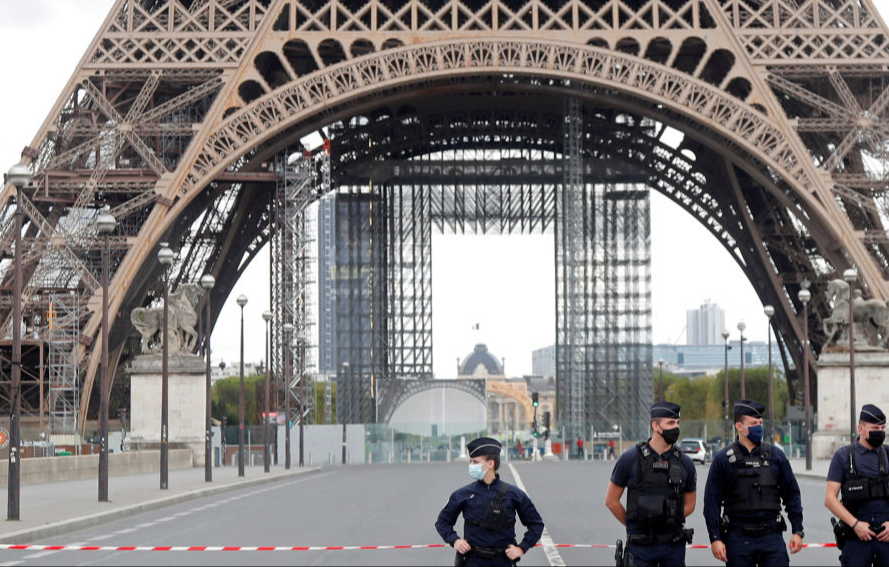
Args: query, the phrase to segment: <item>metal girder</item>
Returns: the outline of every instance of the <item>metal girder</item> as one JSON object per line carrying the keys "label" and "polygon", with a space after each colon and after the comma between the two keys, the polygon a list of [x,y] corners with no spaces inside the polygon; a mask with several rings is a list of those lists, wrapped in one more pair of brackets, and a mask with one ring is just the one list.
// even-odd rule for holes
{"label": "metal girder", "polygon": [[[341,0],[311,4],[289,0],[153,0],[149,2],[119,0],[25,155],[34,160],[39,190],[31,199],[50,219],[51,233],[38,220],[31,223],[33,251],[48,250],[59,241],[58,223],[76,203],[91,212],[107,205],[128,217],[127,236],[149,237],[121,258],[115,278],[123,291],[140,287],[156,240],[182,219],[198,219],[190,204],[217,207],[195,193],[254,183],[242,176],[261,169],[263,145],[274,137],[295,139],[300,128],[313,132],[351,112],[356,116],[397,99],[394,116],[410,119],[410,106],[420,99],[442,106],[440,114],[454,128],[425,128],[432,136],[422,151],[434,153],[437,140],[454,145],[465,125],[451,108],[450,94],[468,86],[477,102],[488,97],[494,84],[515,86],[517,93],[567,91],[596,100],[646,101],[652,116],[680,121],[689,131],[706,132],[716,147],[761,171],[756,184],[769,190],[782,216],[761,227],[769,254],[784,255],[781,278],[798,279],[793,266],[808,258],[822,270],[842,270],[849,261],[858,264],[870,292],[885,299],[886,255],[880,246],[860,247],[856,234],[869,243],[879,239],[883,226],[868,196],[885,192],[886,182],[866,173],[863,156],[883,160],[887,89],[878,90],[889,61],[886,28],[869,0],[800,1],[772,0],[648,0],[643,6],[624,0],[603,0],[594,6],[583,0],[566,0],[557,7],[544,0],[482,6],[463,0],[443,0],[440,6],[403,0]],[[706,163],[683,172],[686,163],[659,146],[630,141],[647,134],[637,131],[615,141],[624,148],[610,152],[594,141],[584,161],[608,155],[642,166],[639,154],[649,156],[648,181],[699,219],[730,251],[742,246],[738,215],[706,178]],[[209,220],[193,240],[182,278],[227,261],[219,255],[240,254],[231,272],[235,278],[268,238],[269,210],[252,198],[245,214],[224,214],[250,243],[233,242]],[[510,231],[531,226],[517,221],[527,208],[520,193],[506,194],[501,211],[484,191],[480,198],[484,230]],[[515,121],[501,139],[463,141],[495,147],[507,143],[553,149],[561,138]],[[107,167],[124,140],[123,159],[145,160],[154,178],[112,183],[117,172]],[[65,248],[53,251],[59,264],[89,271],[90,253],[76,263]],[[830,165],[837,188],[831,193],[829,180],[812,163]],[[115,313],[134,300],[127,291],[112,303]],[[704,37],[705,49],[691,56],[687,41]],[[498,77],[479,88],[468,85],[470,76]],[[94,313],[84,327],[86,339],[92,339],[97,325]],[[357,145],[343,163],[365,161]],[[712,157],[686,141],[681,150]],[[162,173],[176,165],[168,183],[156,184]],[[461,189],[446,195],[455,202],[470,195]],[[529,193],[547,198],[553,191],[541,188]],[[152,77],[163,76],[153,98]],[[146,99],[167,100],[151,109]],[[90,369],[96,357],[86,348]],[[786,226],[797,223],[798,237]],[[556,126],[564,115],[556,108]]]}

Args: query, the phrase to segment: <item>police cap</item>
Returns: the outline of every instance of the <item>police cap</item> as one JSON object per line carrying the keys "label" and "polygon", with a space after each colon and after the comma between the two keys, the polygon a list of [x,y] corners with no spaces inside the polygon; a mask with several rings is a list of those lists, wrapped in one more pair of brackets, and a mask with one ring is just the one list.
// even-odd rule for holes
{"label": "police cap", "polygon": [[680,405],[665,401],[661,401],[653,404],[650,409],[650,416],[652,419],[659,418],[680,418]]}
{"label": "police cap", "polygon": [[486,456],[493,457],[499,457],[501,450],[501,443],[495,439],[487,437],[481,437],[472,441],[467,444],[467,448],[470,457]]}
{"label": "police cap", "polygon": [[862,407],[859,417],[860,421],[882,425],[886,424],[886,418],[884,413],[876,406],[872,404],[867,404]]}
{"label": "police cap", "polygon": [[750,416],[756,418],[762,418],[764,410],[766,409],[764,405],[758,402],[750,400],[740,400],[735,402],[734,407],[734,416],[736,420],[742,416]]}

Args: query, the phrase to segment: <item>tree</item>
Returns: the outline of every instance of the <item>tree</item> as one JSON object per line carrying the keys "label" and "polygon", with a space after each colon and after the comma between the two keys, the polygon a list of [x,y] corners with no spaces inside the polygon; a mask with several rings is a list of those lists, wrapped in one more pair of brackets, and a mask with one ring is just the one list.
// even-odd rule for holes
{"label": "tree", "polygon": [[707,396],[714,378],[708,376],[692,378],[685,376],[674,376],[666,392],[666,399],[680,405],[682,418],[686,420],[699,420],[707,418],[706,411]]}
{"label": "tree", "polygon": [[[229,424],[237,424],[239,420],[238,408],[239,402],[240,377],[233,377],[217,380],[212,387],[212,415],[217,419],[227,418]],[[264,392],[265,375],[254,375],[245,378],[245,417],[247,422],[256,424],[261,423],[260,416],[262,396]]]}
{"label": "tree", "polygon": [[[768,367],[754,367],[745,369],[746,383],[746,399],[754,400],[768,406]],[[706,404],[709,419],[722,419],[724,403],[724,371],[720,371],[714,378],[710,386]],[[786,414],[786,406],[789,398],[787,383],[782,372],[773,367],[775,404],[774,413],[776,420],[783,420]],[[732,419],[732,408],[735,402],[741,399],[740,369],[729,369],[728,375],[729,391],[729,404],[728,411],[729,419]]]}

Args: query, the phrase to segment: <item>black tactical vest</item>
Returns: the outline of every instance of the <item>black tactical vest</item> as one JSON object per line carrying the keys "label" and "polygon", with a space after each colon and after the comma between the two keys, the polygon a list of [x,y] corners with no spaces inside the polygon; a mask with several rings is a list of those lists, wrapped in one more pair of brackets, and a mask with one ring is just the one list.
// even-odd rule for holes
{"label": "black tactical vest", "polygon": [[855,462],[855,446],[851,445],[849,456],[849,475],[841,487],[842,503],[852,514],[856,514],[859,506],[869,501],[889,499],[889,472],[887,472],[887,462],[889,458],[885,446],[877,450],[879,462],[879,475],[875,477],[869,477],[859,474]]}
{"label": "black tactical vest", "polygon": [[468,520],[469,524],[488,530],[493,531],[508,530],[514,528],[515,522],[514,511],[505,505],[504,500],[509,488],[507,484],[502,481],[498,481],[496,485],[496,494],[489,502],[485,516],[479,521]]}
{"label": "black tactical vest", "polygon": [[641,527],[662,530],[678,530],[682,528],[685,519],[682,492],[682,488],[686,482],[688,474],[682,464],[680,451],[674,446],[665,454],[663,459],[654,452],[645,441],[636,445],[639,452],[637,477],[628,483],[627,510],[627,520],[637,523]]}
{"label": "black tactical vest", "polygon": [[726,452],[730,466],[730,473],[726,483],[725,510],[730,518],[736,514],[744,514],[773,511],[777,514],[781,509],[780,487],[777,476],[769,460],[771,451],[769,446],[764,444],[760,448],[759,455],[750,455],[742,456],[742,447],[735,442]]}

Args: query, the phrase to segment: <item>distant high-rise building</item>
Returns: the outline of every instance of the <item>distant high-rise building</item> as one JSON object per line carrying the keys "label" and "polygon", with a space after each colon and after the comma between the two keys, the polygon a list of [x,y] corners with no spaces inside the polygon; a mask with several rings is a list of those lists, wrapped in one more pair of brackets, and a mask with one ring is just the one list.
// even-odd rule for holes
{"label": "distant high-rise building", "polygon": [[721,334],[725,328],[725,313],[717,304],[707,301],[697,309],[687,310],[687,345],[711,345],[722,344]]}
{"label": "distant high-rise building", "polygon": [[556,373],[556,359],[555,346],[551,345],[543,348],[537,349],[532,352],[532,372],[534,376],[549,377],[554,377]]}

